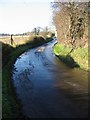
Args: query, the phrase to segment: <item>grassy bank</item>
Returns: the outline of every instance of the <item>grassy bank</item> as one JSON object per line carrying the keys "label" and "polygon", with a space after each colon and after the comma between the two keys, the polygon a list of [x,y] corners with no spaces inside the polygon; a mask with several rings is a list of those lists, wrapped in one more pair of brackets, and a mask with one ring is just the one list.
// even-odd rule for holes
{"label": "grassy bank", "polygon": [[19,55],[23,53],[23,52],[27,50],[43,44],[52,40],[52,38],[43,39],[45,38],[38,36],[40,37],[35,37],[31,39],[28,40],[25,44],[19,45],[15,47],[11,46],[8,44],[6,44],[2,43],[2,65],[3,63],[2,67],[3,65],[2,74],[2,103],[3,107],[2,105],[3,109],[2,107],[3,111],[2,112],[3,118],[20,118],[24,117],[20,111],[21,106],[19,101],[17,99],[14,88],[13,89],[12,79],[11,81],[12,72],[12,68],[15,61]]}
{"label": "grassy bank", "polygon": [[61,44],[57,44],[59,43],[55,44],[53,48],[53,52],[54,52],[56,56],[58,56],[61,61],[62,61],[67,65],[71,67],[79,67],[84,70],[88,70],[88,49],[86,48],[77,48],[71,53],[72,54],[68,56],[67,54],[69,53],[72,48],[69,48]]}

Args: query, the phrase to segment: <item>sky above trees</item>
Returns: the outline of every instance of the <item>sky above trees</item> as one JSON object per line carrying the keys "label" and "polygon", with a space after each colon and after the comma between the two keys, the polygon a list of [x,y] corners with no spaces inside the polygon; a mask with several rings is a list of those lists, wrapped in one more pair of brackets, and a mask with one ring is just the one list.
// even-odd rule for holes
{"label": "sky above trees", "polygon": [[12,34],[26,32],[30,31],[34,28],[39,26],[41,27],[50,26],[52,21],[52,11],[50,7],[50,2],[54,1],[52,0],[0,0],[0,33],[10,33]]}

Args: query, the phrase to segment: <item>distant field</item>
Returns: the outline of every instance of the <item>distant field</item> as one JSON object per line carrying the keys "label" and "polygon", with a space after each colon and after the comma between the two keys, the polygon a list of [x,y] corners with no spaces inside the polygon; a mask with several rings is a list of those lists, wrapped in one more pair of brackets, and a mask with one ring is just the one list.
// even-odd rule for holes
{"label": "distant field", "polygon": [[[28,35],[25,35],[21,36],[14,36],[12,37],[14,41],[15,45],[19,45],[25,43],[27,40],[28,42],[28,40],[30,36]],[[7,44],[11,44],[11,39],[10,41],[11,37],[12,36],[3,36],[5,37],[0,37],[0,41]]]}

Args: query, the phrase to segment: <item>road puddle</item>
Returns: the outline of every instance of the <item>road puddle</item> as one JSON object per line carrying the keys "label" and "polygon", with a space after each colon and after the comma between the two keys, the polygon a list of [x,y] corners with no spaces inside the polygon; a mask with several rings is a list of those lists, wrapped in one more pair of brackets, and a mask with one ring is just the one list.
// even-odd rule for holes
{"label": "road puddle", "polygon": [[88,101],[87,103],[88,97],[88,73],[84,71],[80,70],[74,69],[69,68],[66,66],[55,57],[52,52],[52,47],[56,41],[49,43],[40,47],[34,48],[36,49],[29,50],[21,55],[17,60],[15,63],[13,71],[13,76],[12,76],[15,89],[18,96],[22,104],[22,110],[25,115],[32,118],[59,118],[71,118],[83,117],[87,117],[87,111]]}

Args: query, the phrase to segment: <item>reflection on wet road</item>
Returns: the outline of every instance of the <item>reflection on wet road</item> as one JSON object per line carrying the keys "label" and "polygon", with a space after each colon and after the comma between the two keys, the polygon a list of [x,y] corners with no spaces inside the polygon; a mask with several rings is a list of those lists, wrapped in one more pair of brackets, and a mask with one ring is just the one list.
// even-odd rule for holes
{"label": "reflection on wet road", "polygon": [[13,74],[13,82],[15,89],[16,87],[16,92],[18,97],[21,101],[22,107],[22,111],[27,117],[32,118],[72,118],[87,117],[87,106],[88,108],[87,100],[88,92],[87,73],[83,71],[79,70],[71,69],[67,67],[61,62],[56,58],[52,52],[52,47],[56,41],[54,40],[51,42],[46,44],[28,51],[22,54],[17,60],[14,65]]}

